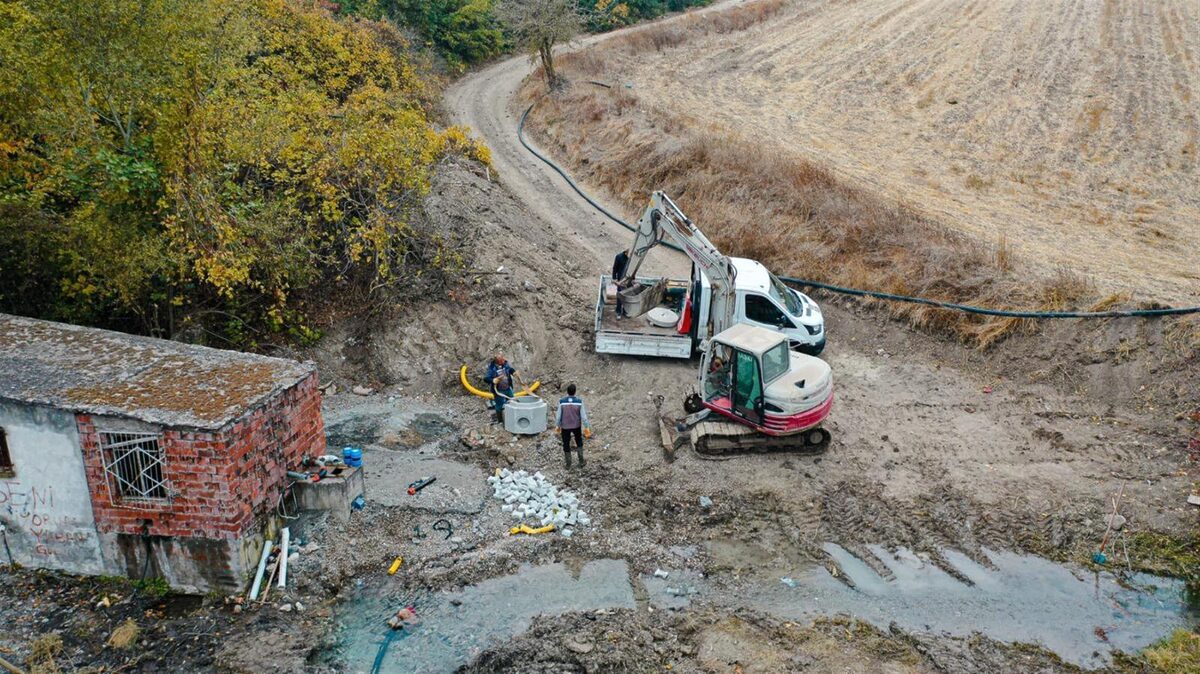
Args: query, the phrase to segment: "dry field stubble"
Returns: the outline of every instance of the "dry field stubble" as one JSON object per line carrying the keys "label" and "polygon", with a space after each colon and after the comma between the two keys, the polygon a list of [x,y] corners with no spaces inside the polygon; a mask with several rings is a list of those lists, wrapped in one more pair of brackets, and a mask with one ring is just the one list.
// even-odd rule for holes
{"label": "dry field stubble", "polygon": [[[987,220],[987,214],[1004,213],[995,173],[969,172],[957,181],[961,189],[932,189],[944,201],[960,203],[963,190],[988,203],[973,219],[950,218],[918,188],[888,181],[888,172],[860,181],[846,166],[866,166],[856,154],[895,153],[893,164],[906,163],[887,142],[863,135],[829,153],[825,147],[802,147],[803,135],[793,135],[794,122],[775,125],[778,106],[761,104],[772,95],[748,95],[749,83],[779,90],[781,96],[805,77],[773,77],[769,60],[750,72],[747,54],[774,43],[775,53],[791,54],[787,41],[775,42],[797,24],[805,25],[834,10],[821,3],[792,4],[769,0],[642,30],[562,57],[564,72],[581,84],[541,103],[531,118],[531,132],[590,182],[606,188],[634,213],[650,189],[667,189],[728,251],[760,259],[782,273],[855,286],[1004,308],[1064,309],[1127,306],[1130,289],[1137,299],[1200,300],[1194,251],[1182,242],[1200,236],[1200,222],[1179,222],[1169,244],[1154,235],[1155,245],[1092,228],[1004,218],[1002,223]],[[949,331],[974,344],[986,345],[1024,324],[1013,319],[982,319],[914,305],[891,305],[888,309],[919,326]],[[1181,147],[1178,160],[1164,159],[1156,180],[1165,181],[1196,170],[1194,160]],[[1177,328],[1194,349],[1200,341],[1196,320],[1183,320]],[[1177,185],[1181,216],[1198,197]],[[611,90],[582,84],[587,79],[601,79],[618,84]],[[523,93],[528,101],[541,96],[539,85],[530,84]],[[846,130],[871,131],[864,124],[843,120]],[[1068,201],[1074,193],[1065,187],[1055,198]],[[881,12],[874,24],[888,24],[888,16]],[[866,11],[842,6],[843,14]],[[949,144],[962,143],[952,132]],[[962,174],[951,166],[946,175]]]}
{"label": "dry field stubble", "polygon": [[669,34],[651,49],[632,49],[656,40],[645,34],[604,54],[608,71],[658,110],[716,123],[829,168],[842,181],[861,186],[989,244],[1004,237],[1019,255],[1044,267],[1064,266],[1090,276],[1106,291],[1132,290],[1163,301],[1197,303],[1200,291],[1200,3],[1188,0],[1136,3],[1093,0],[991,0],[865,0],[850,3],[814,0],[792,3],[752,30],[737,32],[708,31],[684,42]]}

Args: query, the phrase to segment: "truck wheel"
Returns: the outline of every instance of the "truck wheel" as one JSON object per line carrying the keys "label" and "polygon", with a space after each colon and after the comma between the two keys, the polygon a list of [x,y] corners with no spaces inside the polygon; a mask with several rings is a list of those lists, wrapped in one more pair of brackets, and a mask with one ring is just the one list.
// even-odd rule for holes
{"label": "truck wheel", "polygon": [[703,401],[699,395],[700,394],[692,393],[685,398],[683,407],[686,413],[693,414],[698,412],[704,409]]}

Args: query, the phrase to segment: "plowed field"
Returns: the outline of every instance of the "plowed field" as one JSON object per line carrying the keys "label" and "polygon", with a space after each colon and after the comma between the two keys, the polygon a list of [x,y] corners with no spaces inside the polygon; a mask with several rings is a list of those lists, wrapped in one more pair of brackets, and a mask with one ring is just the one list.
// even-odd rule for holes
{"label": "plowed field", "polygon": [[660,107],[729,128],[827,165],[845,179],[900,201],[940,221],[994,244],[1003,239],[1026,259],[1090,274],[1104,290],[1139,289],[1142,295],[1178,301],[1200,298],[1200,171],[1197,160],[1200,119],[1200,3],[1188,0],[1129,2],[1081,0],[864,0],[797,2],[775,18],[746,31],[695,37],[681,46],[612,56],[612,74]]}

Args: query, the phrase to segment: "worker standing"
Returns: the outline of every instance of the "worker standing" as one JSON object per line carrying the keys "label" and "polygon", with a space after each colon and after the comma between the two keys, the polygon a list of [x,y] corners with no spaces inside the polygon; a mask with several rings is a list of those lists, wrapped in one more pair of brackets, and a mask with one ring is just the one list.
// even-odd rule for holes
{"label": "worker standing", "polygon": [[513,385],[514,377],[517,377],[517,372],[507,360],[504,355],[498,352],[494,356],[488,366],[486,378],[489,383],[493,397],[496,421],[503,424],[503,410],[507,401],[514,399]]}
{"label": "worker standing", "polygon": [[584,467],[586,463],[582,452],[584,431],[589,437],[591,433],[585,406],[582,399],[576,396],[577,386],[572,383],[567,386],[567,396],[560,399],[556,412],[555,425],[561,436],[566,465],[568,469],[572,467],[571,444],[571,437],[575,438],[576,449],[580,467]]}
{"label": "worker standing", "polygon": [[612,273],[612,281],[617,286],[616,307],[616,314],[619,319],[625,316],[620,290],[625,284],[622,283],[625,279],[629,261],[629,250],[621,250],[614,258]]}

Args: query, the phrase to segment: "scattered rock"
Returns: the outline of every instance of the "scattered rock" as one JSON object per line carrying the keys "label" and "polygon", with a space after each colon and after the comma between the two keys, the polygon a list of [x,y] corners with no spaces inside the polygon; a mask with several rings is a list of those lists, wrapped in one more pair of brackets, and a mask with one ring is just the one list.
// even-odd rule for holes
{"label": "scattered rock", "polygon": [[566,648],[571,651],[578,654],[587,654],[594,650],[594,644],[580,637],[573,637],[566,640],[565,645]]}
{"label": "scattered rock", "polygon": [[1106,526],[1110,527],[1114,531],[1119,531],[1123,528],[1127,521],[1125,517],[1119,514],[1111,514],[1106,517]]}
{"label": "scattered rock", "polygon": [[360,396],[369,396],[373,394],[374,390],[373,388],[361,385],[355,385],[352,390],[353,393]]}
{"label": "scattered rock", "polygon": [[280,611],[285,612],[291,612],[293,609],[293,605],[289,603],[284,603],[278,607]]}
{"label": "scattered rock", "polygon": [[713,501],[710,497],[701,495],[699,498],[699,504],[702,509],[707,510],[711,509],[713,505]]}

